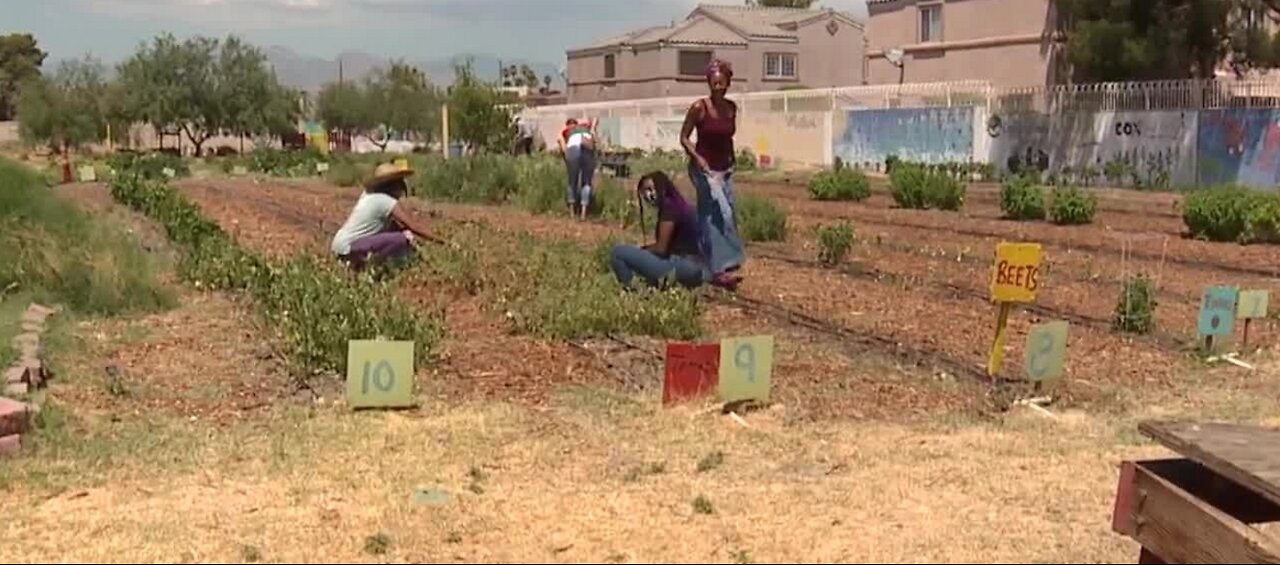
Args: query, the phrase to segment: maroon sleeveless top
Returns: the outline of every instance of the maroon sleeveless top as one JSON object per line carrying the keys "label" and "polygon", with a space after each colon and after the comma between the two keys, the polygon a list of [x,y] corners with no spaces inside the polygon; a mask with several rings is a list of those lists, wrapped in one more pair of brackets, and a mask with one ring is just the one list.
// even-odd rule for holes
{"label": "maroon sleeveless top", "polygon": [[735,161],[735,152],[733,138],[736,132],[736,105],[730,102],[731,114],[727,115],[712,116],[715,108],[709,99],[705,98],[699,101],[703,106],[703,112],[701,117],[695,125],[697,134],[695,149],[696,153],[705,159],[712,170],[719,171],[727,171],[732,169]]}

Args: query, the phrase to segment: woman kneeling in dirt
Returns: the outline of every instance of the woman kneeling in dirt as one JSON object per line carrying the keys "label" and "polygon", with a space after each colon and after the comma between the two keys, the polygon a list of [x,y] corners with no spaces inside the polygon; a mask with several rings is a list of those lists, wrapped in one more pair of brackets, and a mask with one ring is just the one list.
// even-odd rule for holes
{"label": "woman kneeling in dirt", "polygon": [[333,253],[355,270],[362,270],[366,265],[407,258],[412,252],[415,237],[438,243],[444,242],[431,235],[426,229],[399,201],[407,191],[405,179],[413,174],[413,170],[385,162],[377,167],[372,178],[365,183],[365,191],[359,198],[345,223],[336,233],[331,246]]}
{"label": "woman kneeling in dirt", "polygon": [[660,286],[671,279],[687,288],[697,287],[710,279],[710,273],[701,252],[701,233],[696,216],[668,176],[662,172],[653,172],[641,177],[637,189],[642,215],[645,202],[656,205],[658,217],[654,243],[643,247],[620,245],[614,247],[611,254],[611,267],[619,282],[630,289],[637,273],[651,285]]}

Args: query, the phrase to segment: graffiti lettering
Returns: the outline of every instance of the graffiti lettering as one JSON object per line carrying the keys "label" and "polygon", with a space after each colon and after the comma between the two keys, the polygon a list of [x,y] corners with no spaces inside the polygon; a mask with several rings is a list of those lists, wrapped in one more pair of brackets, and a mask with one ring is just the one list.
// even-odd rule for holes
{"label": "graffiti lettering", "polygon": [[1114,127],[1116,136],[1139,136],[1141,135],[1139,123],[1135,122],[1117,122]]}
{"label": "graffiti lettering", "polygon": [[807,130],[812,129],[816,129],[818,126],[816,118],[810,114],[786,114],[786,120],[788,127]]}

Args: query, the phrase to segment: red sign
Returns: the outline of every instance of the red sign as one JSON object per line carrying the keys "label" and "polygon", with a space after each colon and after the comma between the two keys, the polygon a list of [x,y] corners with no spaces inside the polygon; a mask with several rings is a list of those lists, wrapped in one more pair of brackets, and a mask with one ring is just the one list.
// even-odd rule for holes
{"label": "red sign", "polygon": [[667,343],[663,396],[663,404],[668,405],[716,393],[719,377],[720,344],[703,344]]}

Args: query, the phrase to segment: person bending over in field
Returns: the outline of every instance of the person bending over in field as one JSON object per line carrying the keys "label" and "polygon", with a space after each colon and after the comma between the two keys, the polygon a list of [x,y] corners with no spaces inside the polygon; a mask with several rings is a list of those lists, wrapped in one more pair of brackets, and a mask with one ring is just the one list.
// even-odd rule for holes
{"label": "person bending over in field", "polygon": [[405,179],[414,173],[410,168],[386,162],[377,167],[372,177],[365,184],[365,190],[356,203],[346,221],[336,234],[332,242],[331,249],[336,256],[355,270],[361,270],[368,265],[407,258],[411,254],[416,237],[437,243],[445,243],[431,234],[399,201],[407,191]]}
{"label": "person bending over in field", "polygon": [[711,277],[700,251],[701,233],[696,216],[668,176],[661,171],[650,173],[642,177],[637,185],[637,195],[643,209],[645,201],[656,206],[658,217],[654,243],[643,247],[619,245],[612,249],[610,262],[612,271],[623,286],[631,288],[636,275],[642,276],[649,285],[660,286],[672,279],[683,286],[691,288],[699,286]]}

